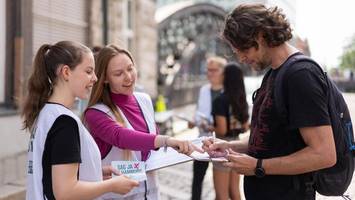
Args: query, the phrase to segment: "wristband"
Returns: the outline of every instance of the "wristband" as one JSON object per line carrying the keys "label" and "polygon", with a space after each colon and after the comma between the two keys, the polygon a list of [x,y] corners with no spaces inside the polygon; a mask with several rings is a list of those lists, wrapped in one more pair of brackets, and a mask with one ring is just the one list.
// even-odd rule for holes
{"label": "wristband", "polygon": [[169,136],[163,136],[164,138],[163,137],[163,142],[164,152],[167,152],[167,146],[168,148],[167,141],[169,138]]}

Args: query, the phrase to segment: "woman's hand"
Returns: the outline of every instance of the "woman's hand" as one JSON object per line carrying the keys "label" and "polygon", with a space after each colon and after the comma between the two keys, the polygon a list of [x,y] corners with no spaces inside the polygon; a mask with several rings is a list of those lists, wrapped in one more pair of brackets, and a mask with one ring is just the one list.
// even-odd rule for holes
{"label": "woman's hand", "polygon": [[191,129],[195,127],[196,125],[196,123],[191,121],[188,121],[188,128]]}
{"label": "woman's hand", "polygon": [[109,165],[107,166],[103,166],[102,168],[103,180],[106,180],[112,178],[112,174],[115,174],[117,176],[122,175],[122,173],[113,167]]}
{"label": "woman's hand", "polygon": [[121,176],[116,176],[109,180],[107,181],[111,181],[111,191],[122,195],[127,193],[131,191],[133,188],[138,186],[140,182],[130,179],[123,175],[119,175]]}
{"label": "woman's hand", "polygon": [[191,141],[186,140],[182,140],[170,137],[166,140],[166,145],[175,149],[180,153],[185,153],[183,154],[189,155],[194,151],[199,151],[197,152],[203,153],[203,150],[190,142]]}
{"label": "woman's hand", "polygon": [[[132,190],[135,187],[139,185],[139,182],[136,181],[128,178],[126,176],[122,175],[122,173],[113,167],[111,166],[103,166],[102,169],[103,176],[103,180],[108,180],[111,182],[112,188],[111,192],[112,191],[119,194],[125,194]],[[112,174],[114,174],[117,176],[113,177],[112,178]]]}

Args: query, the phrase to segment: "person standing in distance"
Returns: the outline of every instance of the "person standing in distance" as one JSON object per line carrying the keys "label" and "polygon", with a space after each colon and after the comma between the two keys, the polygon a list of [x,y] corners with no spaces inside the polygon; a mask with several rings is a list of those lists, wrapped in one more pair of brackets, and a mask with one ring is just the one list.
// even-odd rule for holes
{"label": "person standing in distance", "polygon": [[[214,128],[217,138],[228,141],[239,140],[239,134],[243,133],[248,130],[249,126],[248,119],[249,119],[248,106],[246,98],[244,83],[244,76],[239,64],[235,63],[229,63],[224,67],[223,80],[223,92],[213,101],[212,112],[214,120]],[[230,168],[225,166],[220,162],[213,162],[213,170],[214,186],[216,193],[216,200],[222,200],[226,199],[239,200],[241,199],[239,188],[239,183],[240,181],[238,173]]]}
{"label": "person standing in distance", "polygon": [[[189,123],[190,128],[197,126],[199,130],[199,137],[207,136],[211,136],[211,134],[214,129],[213,123],[212,108],[212,102],[222,93],[223,89],[223,73],[224,67],[227,62],[224,58],[216,56],[212,56],[207,58],[207,78],[209,82],[200,88],[196,111],[195,116],[195,120],[193,123]],[[192,200],[200,200],[202,192],[202,186],[205,175],[209,165],[209,162],[193,160],[193,171],[192,194]]]}

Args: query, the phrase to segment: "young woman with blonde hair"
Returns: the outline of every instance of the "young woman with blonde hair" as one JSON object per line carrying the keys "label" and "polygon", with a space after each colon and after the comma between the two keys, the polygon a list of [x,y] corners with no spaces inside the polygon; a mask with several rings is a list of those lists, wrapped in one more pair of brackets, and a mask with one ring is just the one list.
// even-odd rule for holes
{"label": "young woman with blonde hair", "polygon": [[[135,84],[137,77],[137,73],[133,58],[130,53],[126,50],[113,45],[109,45],[100,50],[96,58],[96,73],[98,77],[98,82],[94,85],[92,93],[89,101],[88,108],[84,114],[84,120],[100,149],[103,164],[109,164],[113,161],[120,160],[136,160],[145,161],[149,156],[150,151],[162,147],[167,146],[175,148],[181,153],[190,154],[196,147],[187,141],[175,139],[168,136],[158,135],[154,118],[154,112],[151,100],[147,94],[138,92],[134,92]],[[159,198],[155,172],[147,172],[147,181],[142,181],[139,186],[126,195],[107,195],[107,199],[146,199],[155,200]]]}

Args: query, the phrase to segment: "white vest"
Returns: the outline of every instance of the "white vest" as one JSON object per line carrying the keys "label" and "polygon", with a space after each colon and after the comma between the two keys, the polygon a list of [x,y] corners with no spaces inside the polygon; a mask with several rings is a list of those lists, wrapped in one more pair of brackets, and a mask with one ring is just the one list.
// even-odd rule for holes
{"label": "white vest", "polygon": [[31,135],[28,152],[27,187],[26,200],[39,200],[46,199],[43,192],[42,181],[43,174],[42,159],[45,144],[48,132],[57,118],[61,115],[67,115],[75,119],[78,125],[80,140],[80,144],[81,162],[79,166],[79,180],[93,182],[102,181],[102,169],[100,159],[100,152],[94,140],[81,121],[73,112],[61,105],[57,104],[45,104],[42,110],[41,110],[34,126],[34,130]]}
{"label": "white vest", "polygon": [[[157,182],[155,172],[147,172],[147,181],[140,182],[139,186],[135,188],[130,192],[125,195],[121,195],[113,193],[109,193],[103,196],[104,199],[125,200],[144,200],[145,192],[145,184],[147,184],[147,200],[155,200],[159,199],[158,194]],[[156,126],[154,118],[154,111],[152,103],[150,97],[146,94],[138,92],[134,92],[134,95],[142,111],[145,120],[148,126],[149,132],[151,134],[156,134]],[[113,145],[111,149],[107,155],[102,161],[102,165],[111,165],[111,161],[124,160],[123,150]],[[90,107],[101,111],[105,113],[109,116],[114,120],[116,120],[114,116],[109,107],[104,104],[100,103]],[[126,128],[133,129],[132,125],[130,123],[124,115],[122,111],[117,107],[124,121]],[[132,160],[141,160],[141,151],[132,151]]]}

